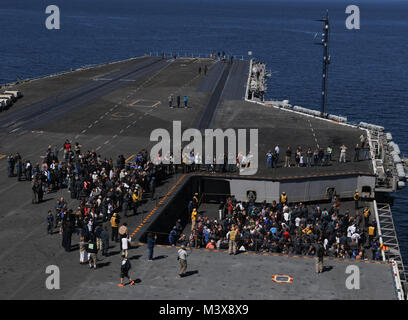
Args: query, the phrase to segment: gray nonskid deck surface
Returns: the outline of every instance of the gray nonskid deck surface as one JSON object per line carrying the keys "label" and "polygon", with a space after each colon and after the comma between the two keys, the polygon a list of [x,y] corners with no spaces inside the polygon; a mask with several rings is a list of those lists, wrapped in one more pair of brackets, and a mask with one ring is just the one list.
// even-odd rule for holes
{"label": "gray nonskid deck surface", "polygon": [[[104,64],[90,68],[83,69],[52,76],[48,76],[14,85],[7,90],[20,90],[24,95],[24,97],[14,104],[10,110],[14,112],[27,106],[44,100],[51,97],[58,97],[79,87],[82,85],[100,81],[99,79],[111,79],[112,75],[124,70],[128,70],[136,65],[139,65],[151,60],[150,57],[146,56],[108,64]],[[0,113],[0,119],[7,117],[10,111]]]}
{"label": "gray nonskid deck surface", "polygon": [[[132,266],[130,276],[138,282],[135,286],[117,287],[120,267],[120,256],[112,257],[100,270],[89,270],[88,266],[76,266],[76,262],[68,261],[64,264],[61,272],[62,276],[61,290],[51,292],[42,287],[40,281],[33,283],[25,293],[25,298],[36,297],[43,299],[162,299],[170,300],[179,299],[229,300],[300,299],[332,300],[336,299],[361,300],[395,299],[391,267],[385,264],[359,263],[326,260],[325,265],[333,268],[319,275],[314,272],[314,259],[244,254],[231,256],[224,252],[207,252],[194,249],[188,258],[188,270],[192,274],[184,278],[178,278],[177,248],[155,247],[155,256],[159,258],[151,262],[147,261],[147,246],[141,246],[136,249],[130,249],[129,256]],[[346,267],[351,264],[358,266],[360,273],[360,290],[350,290],[346,288]],[[275,274],[289,275],[295,278],[291,284],[277,284],[270,279]],[[74,269],[77,276],[71,279]],[[69,255],[80,255],[76,252]],[[376,277],[380,273],[382,277]]]}
{"label": "gray nonskid deck surface", "polygon": [[[224,254],[210,253],[194,251],[190,261],[190,270],[198,269],[199,273],[183,279],[177,279],[177,268],[174,249],[157,247],[156,255],[168,256],[148,264],[145,247],[131,250],[133,272],[142,282],[130,292],[128,287],[118,289],[119,249],[117,245],[111,250],[117,254],[102,261],[100,270],[92,271],[86,266],[79,266],[79,251],[65,253],[61,247],[61,238],[58,234],[47,236],[45,218],[48,210],[54,208],[56,199],[61,196],[68,198],[70,209],[79,203],[71,200],[66,190],[45,196],[46,202],[39,205],[31,205],[31,187],[29,182],[17,182],[15,178],[6,178],[7,160],[3,157],[0,161],[0,201],[2,208],[0,215],[0,280],[2,284],[0,297],[6,299],[27,299],[94,298],[115,299],[123,297],[131,298],[174,299],[183,298],[201,299],[268,298],[315,297],[319,294],[313,276],[313,261],[298,260],[294,263],[284,264],[285,258],[242,255],[232,258]],[[197,91],[198,86],[207,80],[207,89],[217,82],[214,78],[222,72],[221,63],[214,64],[214,74],[198,77],[198,65],[213,65],[208,59],[178,59],[163,62],[163,68],[151,69],[135,78],[123,78],[130,81],[122,81],[82,105],[56,117],[48,117],[33,130],[29,125],[12,133],[0,131],[0,155],[18,152],[34,164],[41,161],[48,145],[61,147],[66,139],[81,142],[83,150],[97,149],[98,154],[115,159],[119,153],[128,157],[145,147],[151,146],[150,134],[153,129],[164,128],[172,132],[172,120],[181,120],[183,128],[194,128],[210,98],[211,91]],[[300,136],[306,145],[314,143],[306,117],[270,113],[270,109],[261,106],[247,111],[254,105],[240,101],[223,100],[217,109],[215,127],[226,128],[261,127],[260,155],[276,141],[280,141],[282,151],[285,144],[297,144]],[[112,74],[125,72],[140,62],[133,60],[25,83],[16,86],[25,96],[10,109],[0,115],[0,120],[23,114],[29,106],[80,87],[109,80]],[[389,266],[370,264],[361,264],[372,284],[362,287],[361,298],[391,297],[392,280],[389,276]],[[319,120],[310,120],[322,144],[346,142],[351,147],[358,135],[358,130],[347,130],[331,124],[320,125]],[[56,263],[61,269],[61,290],[57,292],[44,289],[46,275],[45,266]],[[325,299],[335,291],[334,284],[340,285],[344,264],[339,262],[342,267],[337,267],[321,276],[335,279],[321,283]],[[290,286],[277,286],[269,280],[272,274],[271,265],[276,259],[277,272],[293,273],[296,281]],[[171,93],[177,95],[189,95],[191,108],[169,109],[166,100]],[[348,163],[337,170],[370,170],[368,162]],[[144,214],[126,219],[132,232],[139,224]],[[162,197],[180,176],[173,178],[156,191]],[[357,297],[356,293],[339,290],[337,298]],[[285,175],[305,168],[277,169],[278,174]],[[301,268],[312,271],[299,283]],[[266,276],[259,281],[252,272],[257,269]],[[142,210],[149,212],[156,204],[149,201]],[[227,288],[229,282],[237,286],[232,295]],[[331,171],[330,167],[309,169],[318,172]],[[270,114],[274,114],[274,120],[267,119]],[[79,241],[74,236],[73,245]],[[233,270],[223,274],[223,270]],[[247,287],[251,290],[241,290]]]}
{"label": "gray nonskid deck surface", "polygon": [[[44,155],[48,145],[61,147],[66,138],[80,142],[84,151],[102,147],[96,151],[106,157],[115,159],[120,154],[124,154],[126,158],[151,144],[149,137],[152,130],[158,128],[165,128],[171,131],[172,120],[182,120],[184,127],[191,127],[195,117],[200,114],[202,106],[207,103],[208,93],[196,92],[196,88],[201,79],[197,74],[196,65],[193,59],[178,59],[170,62],[167,67],[144,75],[135,82],[124,82],[127,86],[118,88],[80,108],[73,110],[61,117],[51,119],[36,130],[21,130],[11,134],[4,132],[0,133],[0,154],[20,153],[24,159],[30,159],[33,164],[41,161],[40,156]],[[1,298],[39,298],[37,289],[44,287],[46,265],[55,264],[61,267],[64,282],[76,286],[89,276],[87,268],[85,273],[79,272],[78,250],[66,255],[61,246],[61,239],[58,234],[47,236],[45,218],[48,210],[54,208],[56,200],[61,196],[69,200],[69,208],[75,208],[78,204],[77,200],[72,201],[66,190],[45,195],[46,202],[39,205],[31,205],[31,186],[29,182],[17,182],[17,178],[6,178],[7,161],[4,157],[0,162],[0,200],[2,207],[0,214],[0,250],[0,278],[2,282]],[[192,108],[169,109],[166,98],[171,94],[189,94]],[[143,218],[157,203],[150,200],[142,209],[144,213],[125,219],[131,232],[140,224]],[[157,188],[157,195],[162,198],[180,177],[175,176],[164,186]],[[48,95],[46,84],[49,79],[34,81],[37,87],[43,81],[43,94]],[[5,113],[10,115],[25,110],[12,108]],[[66,76],[55,79],[63,86]],[[86,73],[76,72],[76,78],[86,77]],[[78,238],[73,236],[73,245],[78,243]],[[111,251],[118,253],[118,245]],[[100,67],[99,71],[102,75],[105,71]],[[143,103],[134,103],[142,98]],[[106,66],[110,72],[113,66]],[[212,63],[206,59],[203,63]]]}
{"label": "gray nonskid deck surface", "polygon": [[222,94],[221,99],[226,100],[245,100],[246,87],[248,78],[249,68],[249,61],[243,60],[234,60],[231,69],[229,77],[227,80],[224,90]]}
{"label": "gray nonskid deck surface", "polygon": [[31,105],[26,109],[12,113],[7,117],[1,118],[0,125],[7,130],[12,130],[19,127],[23,127],[29,129],[34,129],[43,123],[47,123],[72,111],[83,106],[87,105],[114,90],[127,85],[126,81],[121,80],[130,80],[135,81],[133,78],[137,79],[143,76],[158,70],[166,65],[167,61],[161,61],[156,59],[152,60],[145,60],[136,63],[128,69],[123,70],[110,75],[111,79],[107,79],[102,81],[90,81],[76,88],[67,91],[55,97],[52,97]]}
{"label": "gray nonskid deck surface", "polygon": [[[217,110],[213,126],[215,128],[247,128],[247,146],[249,142],[249,128],[258,129],[258,137],[259,168],[256,176],[278,177],[303,176],[339,173],[358,173],[363,172],[370,175],[373,171],[371,161],[365,161],[353,162],[354,148],[355,144],[359,142],[359,138],[362,133],[360,129],[344,126],[319,119],[303,116],[298,114],[244,101],[232,100],[223,100]],[[294,154],[298,146],[302,146],[304,155],[309,146],[311,149],[333,147],[333,160],[329,166],[305,168],[295,168]],[[269,150],[273,150],[278,143],[280,150],[280,156],[277,170],[266,168],[266,154]],[[283,168],[286,150],[289,145],[292,149],[292,168]],[[348,163],[339,163],[340,146],[344,143],[348,149],[346,157]]]}
{"label": "gray nonskid deck surface", "polygon": [[[223,63],[219,61],[217,61],[217,62],[213,64],[209,70],[207,72],[207,77],[206,77],[202,80],[197,88],[198,93],[199,92],[213,92],[218,81],[221,76],[225,66],[225,63]],[[197,70],[199,66],[197,64]]]}

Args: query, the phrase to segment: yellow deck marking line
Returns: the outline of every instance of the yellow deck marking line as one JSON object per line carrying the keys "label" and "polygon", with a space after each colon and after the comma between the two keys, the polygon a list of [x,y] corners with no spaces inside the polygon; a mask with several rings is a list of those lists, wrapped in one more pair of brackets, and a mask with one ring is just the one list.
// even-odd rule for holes
{"label": "yellow deck marking line", "polygon": [[[277,283],[285,283],[290,284],[292,283],[294,279],[293,277],[288,275],[274,274],[271,278],[271,280]],[[287,281],[281,280],[277,280],[276,278],[278,277],[287,277]]]}
{"label": "yellow deck marking line", "polygon": [[5,158],[7,156],[5,155],[1,155],[0,158],[1,159]]}
{"label": "yellow deck marking line", "polygon": [[186,176],[188,174],[184,174],[173,186],[168,192],[161,200],[150,212],[142,222],[135,230],[131,235],[132,238],[140,229],[150,218],[157,210],[163,203],[172,193],[174,190]]}
{"label": "yellow deck marking line", "polygon": [[124,161],[127,162],[135,156],[135,154],[133,154]]}
{"label": "yellow deck marking line", "polygon": [[129,107],[135,104],[136,103],[137,103],[143,99],[137,99],[135,100],[134,101],[127,104],[126,106]]}

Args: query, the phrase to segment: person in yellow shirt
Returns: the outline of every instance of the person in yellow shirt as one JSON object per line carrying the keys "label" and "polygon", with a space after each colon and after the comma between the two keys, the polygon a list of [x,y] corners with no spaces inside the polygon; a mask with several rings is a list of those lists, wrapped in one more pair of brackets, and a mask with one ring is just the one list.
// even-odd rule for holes
{"label": "person in yellow shirt", "polygon": [[110,221],[112,230],[111,241],[115,241],[118,242],[118,226],[120,222],[120,218],[118,214],[116,213],[114,213]]}
{"label": "person in yellow shirt", "polygon": [[369,207],[365,207],[363,212],[364,220],[364,224],[366,227],[369,223],[369,219],[371,214]]}
{"label": "person in yellow shirt", "polygon": [[137,191],[135,191],[132,196],[132,199],[135,204],[139,201],[139,195]]}
{"label": "person in yellow shirt", "polygon": [[358,190],[356,189],[353,197],[354,199],[355,205],[355,209],[358,209],[359,207],[359,202],[360,196]]}
{"label": "person in yellow shirt", "polygon": [[288,198],[285,192],[282,192],[281,196],[280,197],[280,202],[282,205],[282,206],[286,204],[287,206],[288,202]]}
{"label": "person in yellow shirt", "polygon": [[194,229],[196,224],[197,216],[198,213],[196,208],[194,208],[191,214],[191,219],[192,223],[191,230],[193,230]]}
{"label": "person in yellow shirt", "polygon": [[137,213],[137,209],[139,204],[140,196],[139,192],[136,188],[136,191],[135,189],[132,195],[132,202],[133,212],[135,216]]}
{"label": "person in yellow shirt", "polygon": [[236,255],[237,251],[237,244],[239,237],[240,234],[239,233],[238,227],[235,227],[235,225],[233,225],[230,232],[228,232],[227,237],[229,241],[229,249],[228,251],[230,255],[232,254]]}
{"label": "person in yellow shirt", "polygon": [[312,233],[312,231],[309,227],[308,225],[307,227],[302,230],[303,233],[308,235]]}

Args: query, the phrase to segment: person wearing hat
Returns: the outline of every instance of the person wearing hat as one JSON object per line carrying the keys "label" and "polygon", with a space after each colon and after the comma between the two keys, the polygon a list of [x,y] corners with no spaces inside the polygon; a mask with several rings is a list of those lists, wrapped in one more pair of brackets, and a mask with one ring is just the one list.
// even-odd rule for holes
{"label": "person wearing hat", "polygon": [[120,248],[122,251],[122,239],[127,237],[128,235],[128,230],[127,223],[122,223],[124,224],[120,227],[119,227],[118,231],[119,235]]}
{"label": "person wearing hat", "polygon": [[[187,267],[187,257],[189,254],[186,250],[186,248],[184,244],[183,244],[178,251],[178,260],[180,265],[179,276],[184,278]],[[191,252],[191,247],[190,249],[190,254]]]}

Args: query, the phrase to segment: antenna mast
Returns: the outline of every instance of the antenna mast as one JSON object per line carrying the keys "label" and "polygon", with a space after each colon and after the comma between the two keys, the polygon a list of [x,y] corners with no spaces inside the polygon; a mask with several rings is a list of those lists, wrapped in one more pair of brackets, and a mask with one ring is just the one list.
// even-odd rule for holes
{"label": "antenna mast", "polygon": [[321,106],[321,116],[324,117],[326,116],[327,106],[327,100],[328,78],[328,67],[330,63],[329,45],[330,39],[330,26],[329,22],[328,9],[326,12],[326,17],[315,21],[320,21],[324,23],[321,43],[316,43],[323,46],[323,61],[322,84],[322,90],[321,95],[322,93]]}

